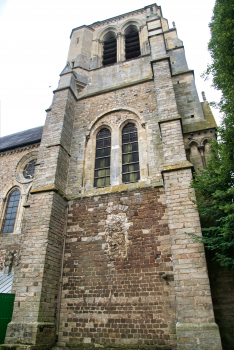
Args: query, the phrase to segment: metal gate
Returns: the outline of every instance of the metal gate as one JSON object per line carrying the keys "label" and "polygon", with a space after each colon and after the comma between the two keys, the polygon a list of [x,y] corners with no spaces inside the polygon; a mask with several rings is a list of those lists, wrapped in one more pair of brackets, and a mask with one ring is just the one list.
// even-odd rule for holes
{"label": "metal gate", "polygon": [[0,344],[3,344],[5,339],[6,332],[8,323],[11,321],[13,310],[13,306],[14,302],[15,294],[0,293]]}

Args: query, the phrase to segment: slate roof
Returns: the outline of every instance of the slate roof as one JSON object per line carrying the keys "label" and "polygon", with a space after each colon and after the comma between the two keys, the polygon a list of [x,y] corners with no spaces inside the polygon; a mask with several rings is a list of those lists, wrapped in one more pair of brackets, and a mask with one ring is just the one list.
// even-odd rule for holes
{"label": "slate roof", "polygon": [[3,273],[0,273],[0,293],[11,293],[12,286],[13,282],[13,279],[14,273],[10,273],[9,275],[3,275]]}
{"label": "slate roof", "polygon": [[22,147],[31,144],[36,143],[41,141],[42,134],[43,130],[43,126],[42,126],[30,129],[13,134],[5,136],[0,138],[0,152],[13,149],[18,147]]}

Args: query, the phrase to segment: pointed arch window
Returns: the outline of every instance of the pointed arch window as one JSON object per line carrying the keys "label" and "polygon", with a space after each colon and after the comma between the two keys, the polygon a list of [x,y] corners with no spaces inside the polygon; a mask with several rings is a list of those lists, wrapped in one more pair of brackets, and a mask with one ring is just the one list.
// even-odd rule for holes
{"label": "pointed arch window", "polygon": [[105,36],[103,41],[103,66],[110,65],[108,64],[113,64],[117,62],[117,42],[116,37],[114,32],[108,32]]}
{"label": "pointed arch window", "polygon": [[109,186],[110,184],[110,169],[111,147],[111,133],[109,129],[105,128],[101,129],[97,136],[96,141],[96,147],[95,166],[94,183],[94,187],[102,187]]}
{"label": "pointed arch window", "polygon": [[122,181],[125,183],[138,181],[140,178],[139,160],[138,143],[138,137],[136,125],[132,123],[127,123],[129,124],[125,125],[122,131]]}
{"label": "pointed arch window", "polygon": [[135,58],[141,55],[140,46],[139,35],[137,27],[135,25],[131,25],[127,27],[125,31],[125,54],[126,60],[130,59]]}
{"label": "pointed arch window", "polygon": [[3,226],[2,233],[12,233],[14,229],[17,212],[19,203],[20,195],[20,191],[17,189],[10,194],[8,200]]}

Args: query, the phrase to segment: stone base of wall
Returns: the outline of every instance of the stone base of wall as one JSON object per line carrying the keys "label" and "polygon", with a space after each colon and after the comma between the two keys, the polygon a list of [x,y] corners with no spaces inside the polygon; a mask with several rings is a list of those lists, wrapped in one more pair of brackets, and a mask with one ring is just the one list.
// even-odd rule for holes
{"label": "stone base of wall", "polygon": [[223,267],[221,267],[219,263],[213,260],[214,256],[213,252],[209,251],[206,251],[206,255],[212,296],[215,317],[215,321],[219,327],[220,331],[223,348],[225,350],[234,350],[234,271],[227,270]]}
{"label": "stone base of wall", "polygon": [[14,344],[3,344],[5,345],[0,345],[0,350],[10,350],[8,349],[15,350],[47,350],[51,349],[51,345],[41,344],[43,345],[32,345]]}
{"label": "stone base of wall", "polygon": [[113,345],[107,345],[105,346],[97,344],[88,345],[80,343],[80,344],[77,343],[76,345],[67,347],[56,346],[51,349],[52,350],[101,350],[150,350],[177,350],[177,348],[175,347],[170,347],[163,345],[141,345],[143,346],[135,345],[137,346],[132,345],[128,345],[126,346],[122,345],[118,346]]}
{"label": "stone base of wall", "polygon": [[17,323],[11,322],[8,326],[7,336],[5,340],[5,344],[0,347],[0,350],[6,349],[10,347],[12,350],[15,347],[16,350],[26,348],[27,350],[31,349],[36,350],[44,350],[51,349],[55,344],[55,324],[53,323],[36,322],[30,323],[23,323],[19,324]]}
{"label": "stone base of wall", "polygon": [[177,345],[179,350],[185,349],[194,350],[222,350],[222,346],[220,338],[219,329],[216,323],[202,323],[198,324],[184,323],[177,323],[176,327],[177,337],[178,342]]}

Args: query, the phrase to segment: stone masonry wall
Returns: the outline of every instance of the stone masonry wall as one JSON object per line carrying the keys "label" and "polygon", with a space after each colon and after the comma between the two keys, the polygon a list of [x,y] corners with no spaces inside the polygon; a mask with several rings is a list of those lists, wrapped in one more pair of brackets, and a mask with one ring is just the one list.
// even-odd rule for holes
{"label": "stone masonry wall", "polygon": [[12,320],[8,325],[5,343],[40,344],[41,348],[48,349],[55,343],[55,319],[57,304],[57,298],[61,263],[66,201],[60,194],[65,192],[70,152],[71,133],[72,129],[75,99],[69,89],[56,92],[50,112],[47,116],[38,157],[38,163],[31,193],[30,204],[25,212],[23,228],[23,240],[21,250],[21,258],[19,266],[15,272],[13,289],[16,293]]}
{"label": "stone masonry wall", "polygon": [[27,154],[32,151],[38,150],[38,145],[33,145],[31,146],[23,147],[12,150],[5,152],[0,153],[0,233],[3,224],[8,197],[8,193],[14,186],[18,187],[21,193],[21,197],[19,203],[15,225],[13,233],[0,234],[0,272],[4,271],[3,270],[5,260],[9,252],[14,252],[13,267],[17,262],[19,255],[19,251],[21,239],[21,233],[22,221],[24,213],[23,205],[27,199],[29,189],[32,184],[31,182],[24,184],[18,182],[15,173],[17,165],[21,158]]}
{"label": "stone masonry wall", "polygon": [[230,271],[226,270],[217,262],[213,260],[213,253],[207,250],[206,255],[209,276],[211,288],[211,292],[213,304],[216,323],[217,323],[220,329],[221,338],[223,347],[223,350],[232,350],[234,347],[234,282],[234,271]]}
{"label": "stone masonry wall", "polygon": [[[41,344],[46,343],[51,345],[54,343],[55,331],[55,314],[57,303],[58,284],[61,262],[61,249],[63,240],[63,236],[65,216],[65,200],[56,193],[52,192],[34,194],[31,199],[30,207],[26,208],[23,224],[21,246],[21,252],[18,266],[16,267],[13,288],[12,292],[15,293],[14,311],[11,323],[8,326],[5,343],[32,344],[38,343]],[[40,323],[40,330],[38,331],[37,321]],[[56,219],[52,222],[51,217]]]}
{"label": "stone masonry wall", "polygon": [[[158,345],[165,349],[172,349],[175,342],[175,324],[176,320],[174,286],[170,246],[170,238],[168,229],[165,196],[163,187],[147,187],[132,191],[124,192],[117,192],[105,195],[93,197],[82,197],[70,203],[67,239],[66,243],[59,339],[58,346],[96,343],[105,345]],[[162,278],[163,273],[167,274],[166,279]]]}
{"label": "stone masonry wall", "polygon": [[[130,109],[131,112],[135,113],[140,123],[145,123],[146,139],[142,141],[147,149],[147,153],[144,157],[148,167],[150,181],[161,181],[161,169],[163,160],[162,147],[159,128],[157,121],[157,104],[155,96],[155,89],[153,81],[148,82],[139,84],[133,86],[127,87],[103,94],[83,99],[78,101],[77,106],[76,115],[74,121],[73,133],[71,149],[71,155],[68,180],[67,195],[78,195],[83,185],[85,153],[87,142],[86,137],[90,131],[90,125],[95,119],[103,114],[112,112],[112,118],[115,110],[120,112],[124,117],[125,111]],[[116,123],[119,123],[119,118],[116,118]]]}

